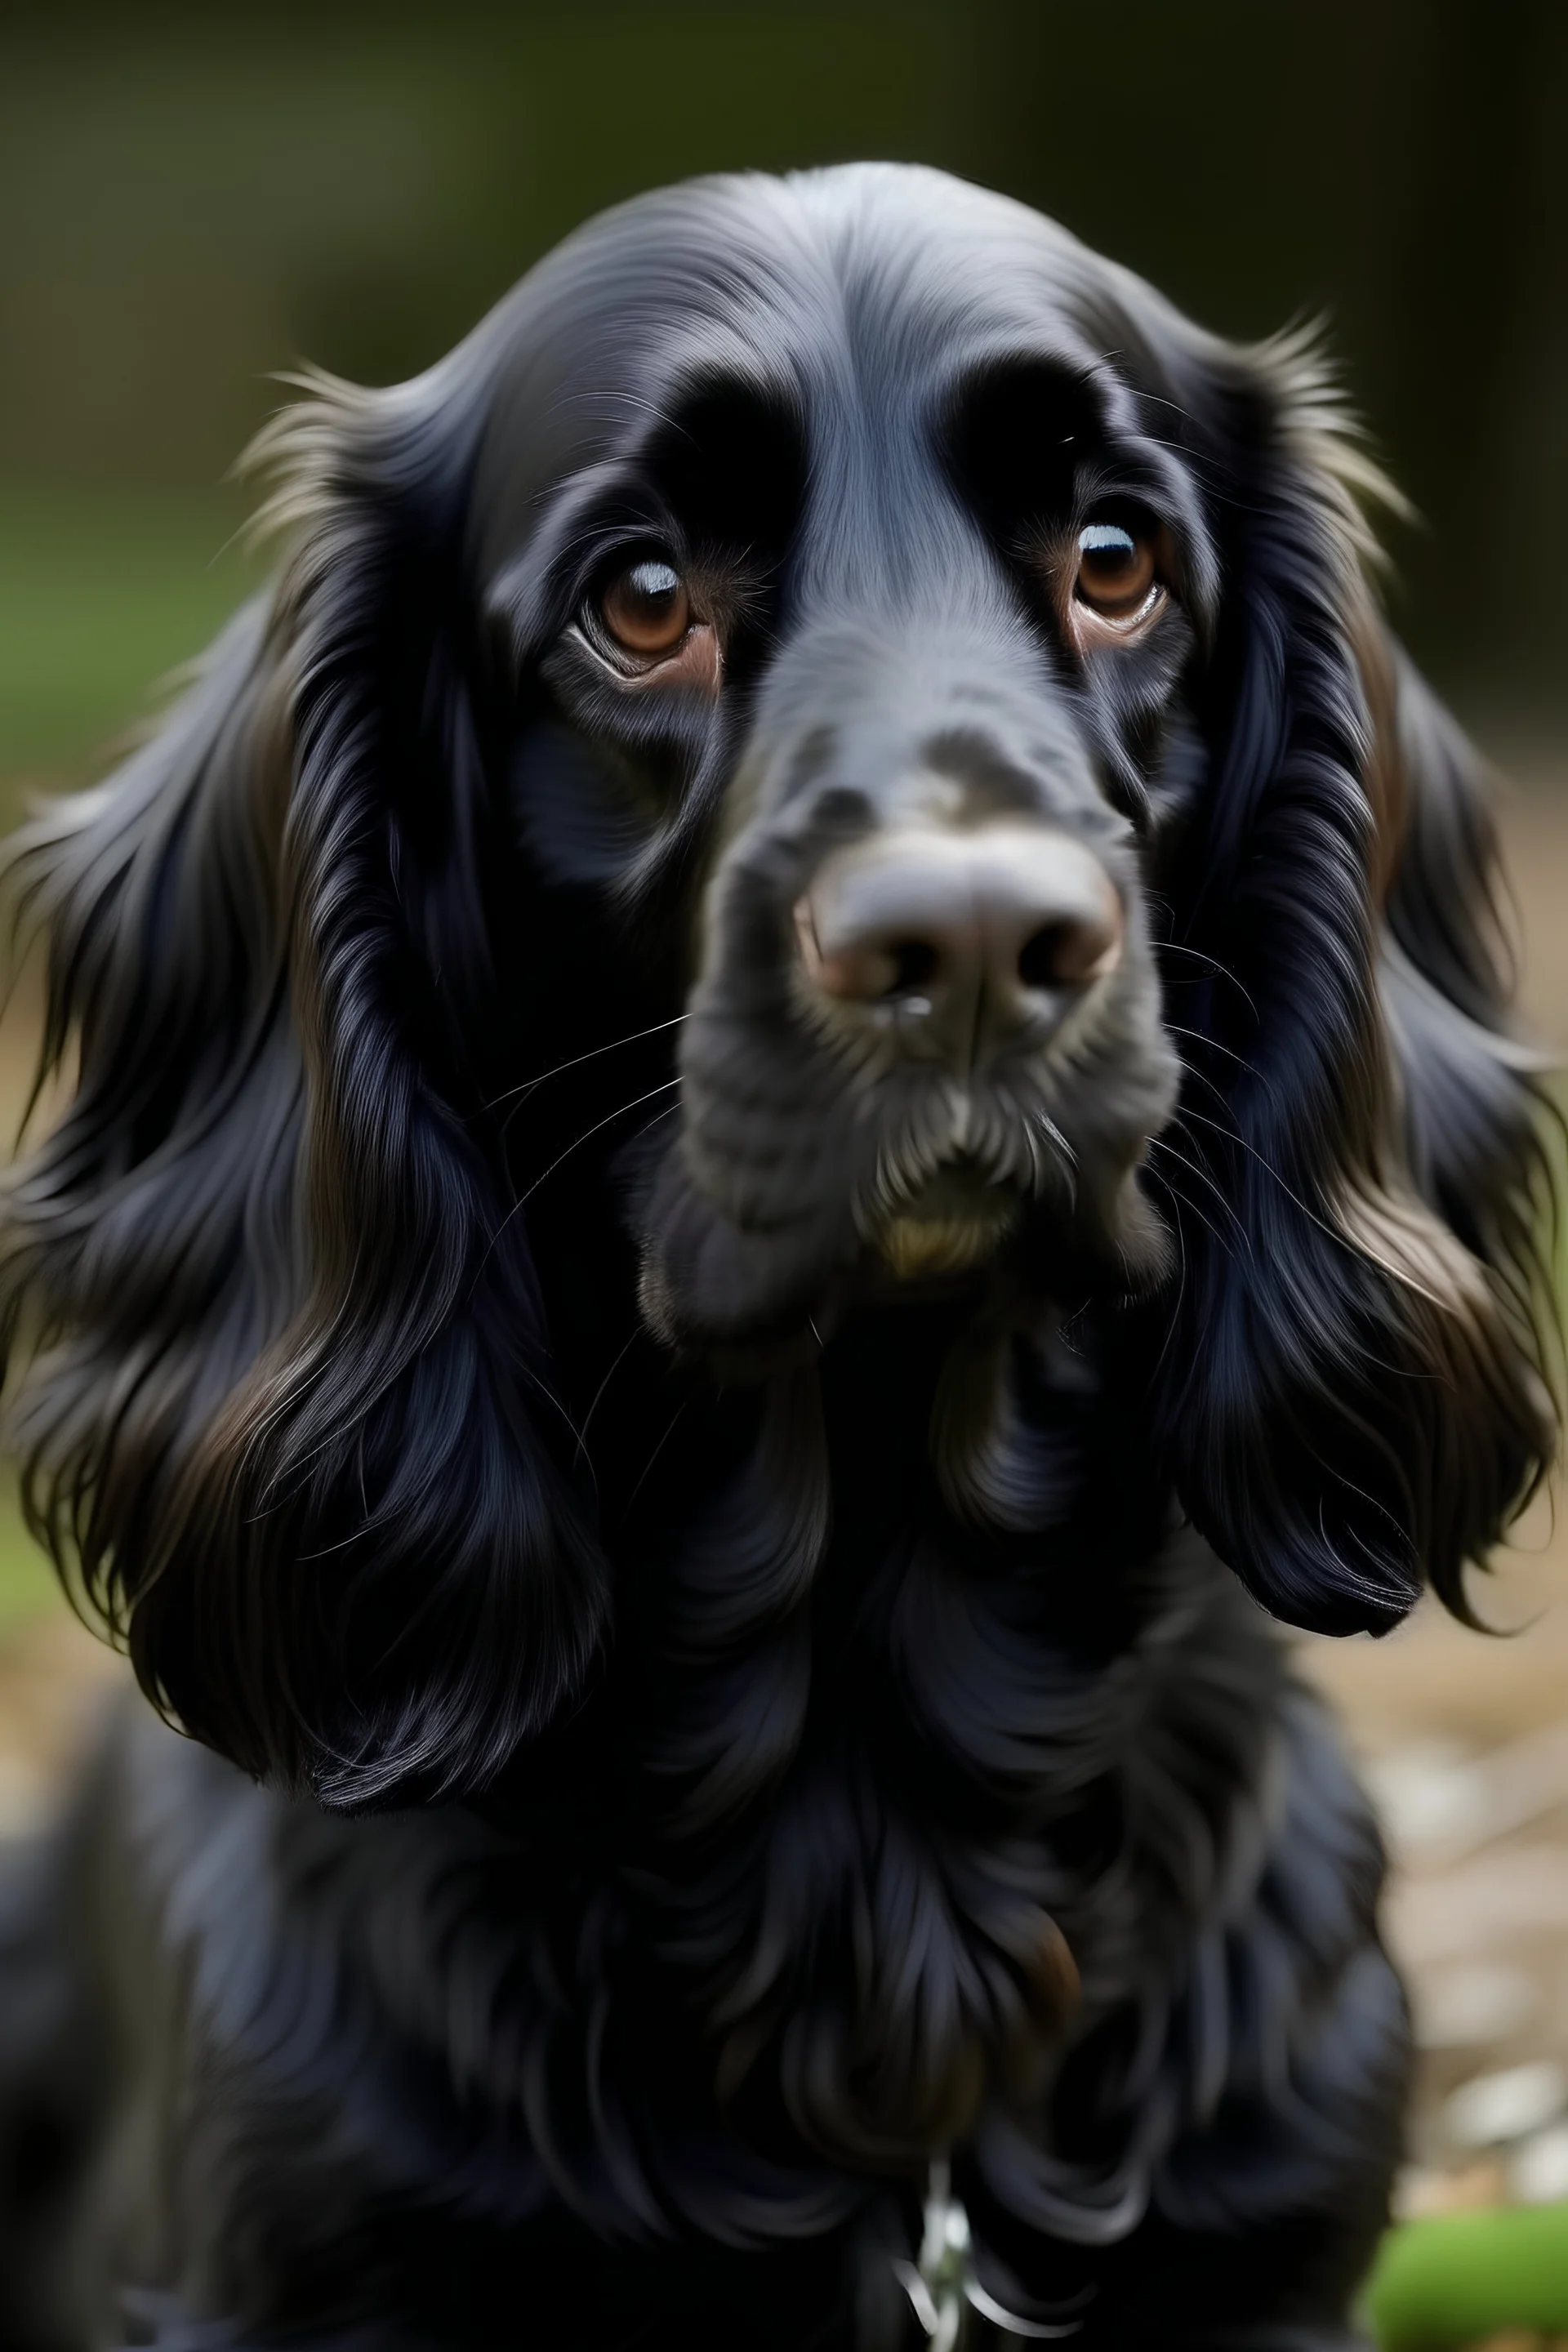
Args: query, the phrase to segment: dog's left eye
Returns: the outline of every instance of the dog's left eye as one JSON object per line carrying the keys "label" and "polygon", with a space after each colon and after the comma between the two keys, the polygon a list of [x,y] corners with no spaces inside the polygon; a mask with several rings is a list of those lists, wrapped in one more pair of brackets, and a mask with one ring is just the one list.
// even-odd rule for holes
{"label": "dog's left eye", "polygon": [[642,559],[615,576],[602,593],[599,610],[605,627],[617,647],[645,661],[674,651],[689,630],[692,617],[689,595],[683,580],[671,565],[659,559]]}
{"label": "dog's left eye", "polygon": [[1155,556],[1152,540],[1118,522],[1095,520],[1079,532],[1075,593],[1103,618],[1127,620],[1141,612],[1155,584]]}

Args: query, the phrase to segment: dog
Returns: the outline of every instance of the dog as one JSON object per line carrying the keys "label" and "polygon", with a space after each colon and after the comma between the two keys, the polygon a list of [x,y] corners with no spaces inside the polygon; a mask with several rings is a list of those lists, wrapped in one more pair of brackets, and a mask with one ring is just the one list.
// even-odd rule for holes
{"label": "dog", "polygon": [[437,367],[383,392],[313,378],[261,437],[280,575],[221,635],[183,700],[106,784],[46,812],[11,854],[18,922],[47,938],[46,1061],[67,1098],[5,1192],[2,1257],[13,1423],[32,1522],[152,1701],[120,1713],[57,1832],[13,1861],[5,1901],[4,2342],[19,2347],[883,2347],[1065,2339],[1083,2347],[1344,2347],[1400,2148],[1406,2011],[1376,1926],[1382,1850],[1367,1808],[1278,1630],[1384,1633],[1430,1584],[1450,1609],[1552,1454],[1554,1397],[1537,1064],[1511,1036],[1485,779],[1381,616],[1370,515],[1389,497],[1310,337],[1228,344],[1018,204],[918,167],[707,179],[628,203],[567,238]]}

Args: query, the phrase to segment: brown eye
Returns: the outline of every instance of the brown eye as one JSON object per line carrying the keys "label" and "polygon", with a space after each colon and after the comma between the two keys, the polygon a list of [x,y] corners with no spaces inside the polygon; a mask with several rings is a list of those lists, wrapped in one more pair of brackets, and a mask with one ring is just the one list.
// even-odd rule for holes
{"label": "brown eye", "polygon": [[1086,525],[1079,534],[1075,593],[1098,613],[1112,620],[1130,619],[1141,612],[1154,587],[1155,560],[1152,541],[1116,522],[1096,521]]}
{"label": "brown eye", "polygon": [[642,659],[671,653],[687,633],[691,622],[690,602],[685,584],[673,568],[662,560],[644,559],[628,567],[610,583],[602,598],[601,610],[605,627],[619,646]]}

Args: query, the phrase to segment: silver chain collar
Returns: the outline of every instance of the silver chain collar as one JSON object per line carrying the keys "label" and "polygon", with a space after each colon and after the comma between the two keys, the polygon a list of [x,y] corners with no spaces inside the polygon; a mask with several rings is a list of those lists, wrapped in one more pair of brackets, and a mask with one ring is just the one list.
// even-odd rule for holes
{"label": "silver chain collar", "polygon": [[952,2352],[964,2341],[971,2310],[1005,2334],[1033,2341],[1063,2338],[1079,2332],[1082,2319],[1047,2324],[1028,2319],[1007,2310],[987,2293],[975,2273],[970,2222],[963,2204],[952,2194],[950,2164],[945,2158],[931,2160],[923,2210],[923,2231],[917,2263],[895,2257],[892,2267],[934,2352]]}

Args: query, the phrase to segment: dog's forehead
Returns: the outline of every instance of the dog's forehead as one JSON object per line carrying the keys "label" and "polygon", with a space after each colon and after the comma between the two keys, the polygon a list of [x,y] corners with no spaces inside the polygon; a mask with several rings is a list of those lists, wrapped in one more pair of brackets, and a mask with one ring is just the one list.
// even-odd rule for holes
{"label": "dog's forehead", "polygon": [[774,393],[802,415],[820,418],[849,404],[885,417],[889,401],[918,404],[964,364],[991,352],[1029,350],[1058,358],[1075,373],[1114,368],[1130,311],[1149,290],[1026,206],[923,167],[863,164],[777,178],[756,174],[695,181],[639,198],[592,221],[548,255],[448,363],[481,372],[486,382],[476,476],[493,554],[515,545],[548,489],[626,446],[679,406],[683,385],[731,377]]}

